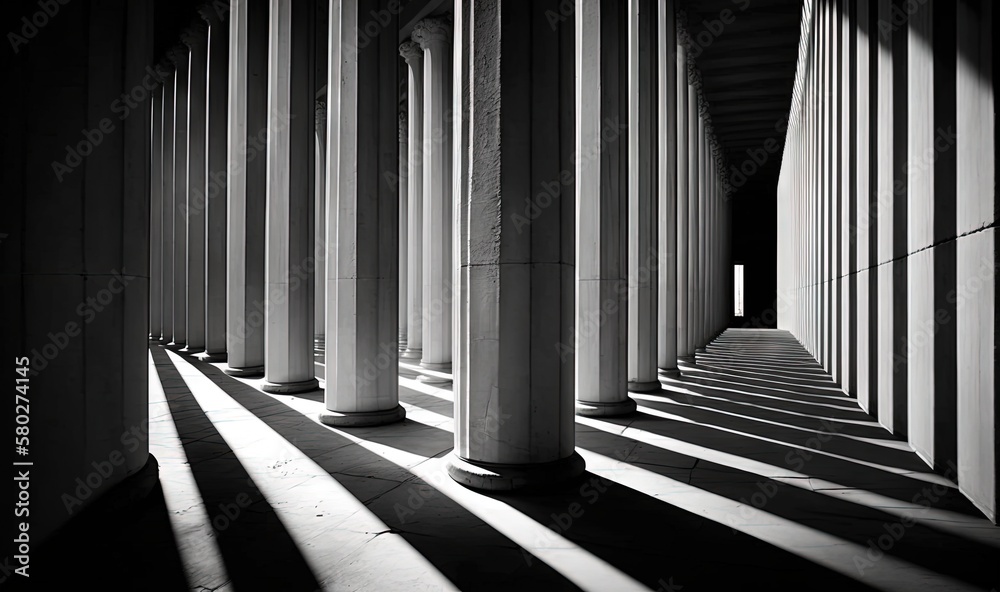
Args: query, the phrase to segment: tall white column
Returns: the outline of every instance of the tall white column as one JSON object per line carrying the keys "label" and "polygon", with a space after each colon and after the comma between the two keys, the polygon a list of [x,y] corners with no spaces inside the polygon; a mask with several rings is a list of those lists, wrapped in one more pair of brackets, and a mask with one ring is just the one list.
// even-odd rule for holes
{"label": "tall white column", "polygon": [[149,228],[150,264],[149,335],[150,340],[159,340],[163,335],[162,312],[162,245],[163,239],[162,214],[163,134],[164,100],[165,88],[159,88],[151,92],[150,103],[152,124],[150,136],[150,205]]}
{"label": "tall white column", "polygon": [[689,253],[688,222],[690,214],[690,191],[689,180],[690,160],[693,156],[689,149],[689,93],[688,46],[690,41],[678,18],[676,29],[677,36],[676,85],[675,91],[676,101],[676,154],[677,158],[676,167],[677,172],[675,185],[677,200],[676,233],[676,251],[677,255],[676,282],[677,303],[676,318],[676,349],[678,358],[690,357],[694,353],[688,338],[690,290],[689,277],[690,257]]}
{"label": "tall white column", "polygon": [[[328,243],[336,246],[328,260],[325,411],[319,418],[326,424],[340,426],[380,425],[402,420],[406,414],[398,402],[398,185],[390,180],[397,171],[398,119],[397,49],[392,35],[378,35],[365,44],[359,44],[368,15],[382,3],[369,0],[344,0],[331,6],[328,77],[333,83],[328,90],[330,110],[339,116],[328,118],[328,217],[327,221]],[[394,30],[396,22],[386,24]]]}
{"label": "tall white column", "polygon": [[658,242],[659,246],[657,367],[665,374],[671,376],[680,375],[677,368],[678,304],[679,300],[678,283],[679,258],[678,253],[678,192],[679,156],[677,148],[678,120],[678,64],[684,64],[679,58],[677,42],[675,2],[668,2],[661,5],[657,13],[658,39],[657,50],[660,58],[657,69],[658,91],[658,175],[659,211]]}
{"label": "tall white column", "polygon": [[206,238],[206,287],[205,350],[204,361],[219,362],[226,361],[227,265],[227,203],[228,165],[227,144],[228,140],[229,32],[229,26],[213,7],[205,7],[199,12],[209,25],[207,100],[207,145],[206,149],[207,169],[205,196]]}
{"label": "tall white column", "polygon": [[314,25],[315,7],[312,0],[271,0],[268,69],[268,116],[266,228],[265,235],[265,281],[267,305],[265,316],[265,381],[261,387],[267,392],[282,393],[306,392],[318,388],[314,363],[313,311],[315,255],[313,251],[313,207],[315,175],[315,34]]}
{"label": "tall white column", "polygon": [[161,281],[162,333],[160,340],[161,344],[168,344],[173,341],[174,316],[173,311],[173,230],[174,220],[173,209],[174,173],[174,147],[176,134],[174,129],[177,74],[171,73],[164,82],[164,98],[162,132],[162,141],[161,206]]}
{"label": "tall white column", "polygon": [[957,386],[958,452],[958,487],[995,523],[998,515],[997,462],[997,277],[996,176],[995,103],[992,56],[995,48],[992,42],[995,3],[984,0],[959,0],[958,7],[957,125],[956,129],[957,189],[957,286],[966,296],[961,306],[956,305],[958,382]]}
{"label": "tall white column", "polygon": [[688,78],[687,93],[687,140],[688,180],[687,241],[687,310],[686,351],[693,357],[698,346],[697,340],[698,316],[697,312],[699,256],[698,232],[700,169],[699,135],[700,123],[699,111],[700,79],[691,50],[686,52]]}
{"label": "tall white column", "polygon": [[424,240],[423,189],[424,74],[423,63],[424,55],[418,44],[408,40],[399,46],[399,51],[407,65],[407,112],[408,116],[406,174],[407,198],[407,252],[406,269],[408,275],[406,289],[407,311],[407,340],[406,347],[400,358],[409,361],[418,361],[422,358],[424,313],[423,308],[423,244]]}
{"label": "tall white column", "polygon": [[616,89],[624,84],[627,71],[627,47],[624,42],[627,23],[626,4],[604,0],[580,0],[576,7],[576,89],[577,155],[594,155],[590,160],[581,156],[576,163],[577,243],[576,263],[577,301],[575,339],[577,363],[576,368],[577,413],[583,415],[619,415],[633,412],[637,405],[628,395],[627,354],[628,287],[626,281],[626,265],[627,179],[622,170],[627,156],[627,132],[619,132],[617,126],[627,119],[627,106],[618,92],[606,92],[605,87]]}
{"label": "tall white column", "polygon": [[869,340],[871,333],[871,316],[870,297],[873,273],[871,266],[870,234],[873,221],[870,215],[871,182],[870,169],[871,158],[870,143],[871,134],[870,117],[871,110],[870,55],[872,41],[869,32],[869,0],[857,0],[856,11],[856,69],[855,73],[856,105],[854,154],[856,170],[856,184],[854,189],[856,202],[855,241],[855,269],[857,274],[855,330],[856,364],[856,396],[860,406],[867,412],[871,412],[873,403],[869,386],[871,369]]}
{"label": "tall white column", "polygon": [[[313,331],[314,339],[323,339],[325,348],[326,314],[326,279],[327,253],[330,249],[326,242],[327,211],[326,206],[327,182],[326,162],[329,142],[327,138],[327,95],[315,102],[315,133],[314,210],[314,241],[313,254],[316,261],[314,272],[314,327]],[[317,39],[318,44],[325,47],[326,39]]]}
{"label": "tall white column", "polygon": [[174,130],[174,186],[172,212],[173,223],[173,330],[171,346],[179,347],[185,346],[187,339],[187,222],[186,208],[189,187],[187,169],[189,107],[190,49],[183,44],[170,49],[170,56],[176,67],[176,84]]}
{"label": "tall white column", "polygon": [[398,262],[399,272],[398,293],[399,352],[404,352],[407,345],[408,323],[408,271],[407,267],[408,259],[408,181],[407,177],[408,139],[407,113],[405,108],[401,108],[398,117],[398,147],[399,161],[398,165],[399,175],[398,187],[399,193],[399,234],[398,239],[399,247]]}
{"label": "tall white column", "polygon": [[[421,367],[440,372],[451,372],[452,354],[452,291],[451,287],[452,265],[452,125],[451,98],[452,61],[451,26],[446,20],[439,18],[421,20],[414,28],[412,36],[424,52],[423,186],[423,243],[423,345]],[[421,379],[435,383],[444,381],[437,376],[427,375]]]}
{"label": "tall white column", "polygon": [[[460,152],[475,146],[468,162],[468,178],[458,178],[459,212],[459,286],[455,380],[455,449],[448,461],[449,474],[459,482],[476,489],[503,490],[536,488],[579,476],[585,464],[574,448],[572,357],[552,345],[572,340],[572,282],[563,281],[571,272],[564,248],[564,236],[572,233],[571,192],[552,196],[553,202],[530,221],[525,214],[524,195],[537,195],[544,184],[560,178],[572,149],[572,124],[560,117],[573,97],[565,92],[571,74],[560,56],[571,53],[572,22],[549,26],[545,13],[558,9],[558,1],[506,2],[499,0],[456,1],[456,56],[467,56],[461,67],[469,79],[455,85],[469,93],[457,95],[455,111],[467,113],[471,120],[457,130],[468,129],[468,143],[458,142]],[[482,94],[497,99],[489,109],[467,108],[471,101],[478,105]]]}
{"label": "tall white column", "polygon": [[190,50],[187,165],[188,171],[187,201],[183,208],[187,229],[186,268],[187,286],[186,295],[187,323],[185,352],[192,353],[203,351],[205,342],[206,300],[206,243],[207,155],[207,107],[208,27],[204,21],[199,20],[184,32],[183,40]]}
{"label": "tall white column", "polygon": [[659,207],[659,145],[658,62],[662,57],[659,52],[656,2],[652,0],[628,0],[628,119],[633,131],[628,136],[628,333],[628,390],[638,392],[655,392],[662,389],[657,374],[659,259],[658,255]]}
{"label": "tall white column", "polygon": [[[893,418],[894,400],[894,307],[893,247],[894,243],[894,203],[898,197],[902,203],[905,195],[897,196],[894,189],[894,155],[893,36],[899,34],[883,27],[879,29],[877,46],[878,55],[877,147],[876,178],[877,188],[876,200],[877,226],[877,367],[878,420],[891,431],[905,426],[894,426]],[[892,17],[892,0],[877,0],[879,19],[888,23]]]}
{"label": "tall white column", "polygon": [[227,189],[228,212],[227,285],[227,343],[228,365],[223,371],[234,376],[256,376],[264,373],[264,235],[267,168],[266,155],[268,117],[267,96],[268,0],[232,0],[229,18],[230,28],[228,180]]}

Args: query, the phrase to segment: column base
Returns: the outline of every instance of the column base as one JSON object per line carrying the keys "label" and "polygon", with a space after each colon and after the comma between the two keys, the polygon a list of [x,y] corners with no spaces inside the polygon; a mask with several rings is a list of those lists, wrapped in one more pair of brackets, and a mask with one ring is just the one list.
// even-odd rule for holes
{"label": "column base", "polygon": [[193,354],[200,353],[204,351],[204,346],[192,346],[188,345],[179,350],[179,353],[189,354]]}
{"label": "column base", "polygon": [[200,361],[209,363],[228,362],[228,356],[227,352],[215,353],[210,353],[206,352],[198,357]]}
{"label": "column base", "polygon": [[659,381],[632,382],[630,381],[627,388],[630,392],[645,393],[658,392],[662,390],[662,386]]}
{"label": "column base", "polygon": [[159,338],[155,341],[157,341],[162,345],[167,346],[170,342],[170,338],[165,336]]}
{"label": "column base", "polygon": [[305,381],[279,383],[266,381],[261,384],[261,389],[265,392],[275,394],[290,394],[307,392],[319,389],[319,384],[316,378],[312,378]]}
{"label": "column base", "polygon": [[629,397],[624,401],[609,403],[584,401],[576,400],[576,414],[581,416],[602,417],[618,416],[631,414],[636,411],[637,405],[635,401]]}
{"label": "column base", "polygon": [[415,379],[419,382],[431,386],[435,386],[452,384],[453,380],[449,378],[424,374],[421,374]]}
{"label": "column base", "polygon": [[659,374],[664,377],[673,378],[678,378],[682,375],[678,368],[667,368],[669,369],[659,368]]}
{"label": "column base", "polygon": [[698,347],[700,348],[696,348],[695,351],[696,354],[701,353],[707,353],[707,351],[705,347]]}
{"label": "column base", "polygon": [[407,360],[414,360],[418,362],[422,359],[422,349],[414,349],[408,348],[400,355],[400,359]]}
{"label": "column base", "polygon": [[320,413],[319,418],[323,424],[338,427],[364,427],[385,425],[402,421],[405,417],[405,411],[398,403],[395,408],[371,412],[339,412],[330,410]]}
{"label": "column base", "polygon": [[585,469],[585,460],[576,452],[566,458],[552,462],[533,464],[501,464],[472,461],[459,457],[454,451],[447,456],[447,469],[450,477],[459,483],[472,489],[484,491],[534,491],[559,485],[582,475]]}
{"label": "column base", "polygon": [[229,376],[240,377],[256,377],[264,375],[264,365],[251,367],[239,368],[228,366],[223,368],[223,372]]}
{"label": "column base", "polygon": [[172,341],[164,345],[169,348],[171,348],[177,350],[183,349],[187,345],[183,342],[180,342]]}
{"label": "column base", "polygon": [[452,365],[450,362],[446,363],[436,363],[420,361],[420,366],[425,369],[437,372],[452,373]]}

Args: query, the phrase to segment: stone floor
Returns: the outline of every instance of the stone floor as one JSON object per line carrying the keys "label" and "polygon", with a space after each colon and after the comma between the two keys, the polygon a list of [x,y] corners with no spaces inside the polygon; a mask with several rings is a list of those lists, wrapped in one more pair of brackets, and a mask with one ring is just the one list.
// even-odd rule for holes
{"label": "stone floor", "polygon": [[394,426],[337,430],[318,423],[323,391],[291,396],[264,394],[256,381],[226,376],[219,367],[154,345],[150,352],[150,445],[160,465],[160,486],[145,506],[93,531],[70,530],[48,545],[61,555],[66,576],[80,582],[90,579],[104,589],[313,591],[318,590],[718,590],[768,587],[783,590],[996,590],[1000,583],[1000,529],[983,518],[947,477],[932,473],[906,443],[892,437],[846,397],[789,333],[771,330],[730,330],[682,366],[683,378],[664,378],[662,394],[635,395],[640,412],[618,419],[577,418],[577,446],[589,469],[582,480],[545,495],[484,495],[462,488],[446,476],[442,458],[452,447],[452,392],[415,381],[416,368],[401,368],[400,398],[408,419]]}

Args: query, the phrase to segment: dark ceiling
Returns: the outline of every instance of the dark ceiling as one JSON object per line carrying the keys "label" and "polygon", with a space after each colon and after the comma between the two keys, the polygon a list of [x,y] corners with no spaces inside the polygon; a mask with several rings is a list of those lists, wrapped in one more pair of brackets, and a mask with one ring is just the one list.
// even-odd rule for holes
{"label": "dark ceiling", "polygon": [[[797,61],[802,4],[801,0],[682,0],[696,63],[702,75],[703,85],[716,135],[725,152],[730,165],[738,166],[749,158],[747,151],[764,148],[774,138],[783,148],[785,124],[790,106]],[[769,156],[773,164],[780,163],[780,149]]]}

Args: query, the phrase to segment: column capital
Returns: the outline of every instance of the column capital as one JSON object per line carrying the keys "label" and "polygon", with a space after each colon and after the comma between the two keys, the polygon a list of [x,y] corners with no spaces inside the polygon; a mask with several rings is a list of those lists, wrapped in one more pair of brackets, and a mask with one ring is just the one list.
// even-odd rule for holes
{"label": "column capital", "polygon": [[327,106],[325,101],[317,99],[315,107],[315,128],[318,133],[323,132],[325,128],[327,113]]}
{"label": "column capital", "polygon": [[198,19],[193,22],[181,32],[181,39],[183,43],[193,50],[201,48],[205,46],[207,42],[208,25],[204,20]]}
{"label": "column capital", "polygon": [[399,45],[399,53],[409,65],[413,65],[413,60],[421,60],[423,57],[423,51],[417,43],[413,41],[406,41]]}
{"label": "column capital", "polygon": [[185,44],[178,44],[167,50],[166,57],[175,69],[179,70],[181,68],[187,66],[189,49]]}
{"label": "column capital", "polygon": [[220,2],[217,0],[212,2],[205,2],[196,9],[200,17],[208,24],[212,26],[221,24],[225,21],[230,9],[229,2]]}
{"label": "column capital", "polygon": [[450,42],[452,35],[452,26],[450,21],[444,18],[426,18],[417,23],[414,28],[412,35],[412,39],[419,44],[422,49],[426,49],[436,44]]}

